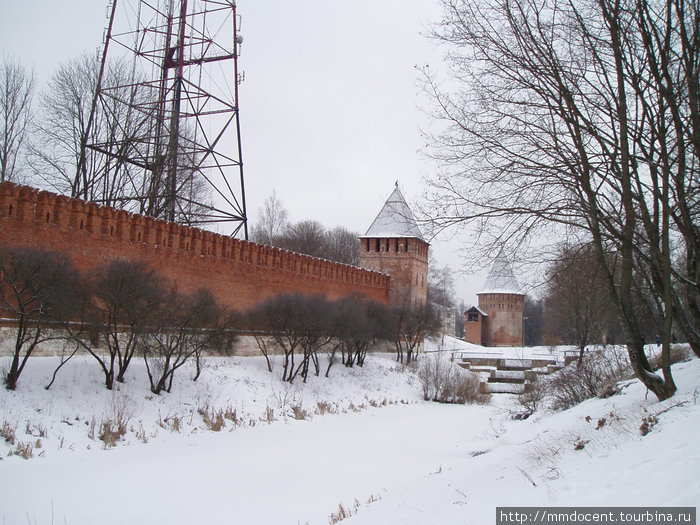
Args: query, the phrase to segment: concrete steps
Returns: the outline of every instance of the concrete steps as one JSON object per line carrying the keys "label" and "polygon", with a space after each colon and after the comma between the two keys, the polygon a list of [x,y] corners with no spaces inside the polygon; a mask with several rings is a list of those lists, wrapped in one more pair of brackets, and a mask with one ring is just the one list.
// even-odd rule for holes
{"label": "concrete steps", "polygon": [[529,384],[536,380],[538,376],[548,375],[561,369],[564,365],[556,361],[550,355],[536,356],[532,359],[510,358],[505,358],[492,353],[476,353],[463,352],[453,356],[453,361],[463,368],[480,373],[481,379],[480,389],[485,393],[498,393],[521,394],[527,391]]}

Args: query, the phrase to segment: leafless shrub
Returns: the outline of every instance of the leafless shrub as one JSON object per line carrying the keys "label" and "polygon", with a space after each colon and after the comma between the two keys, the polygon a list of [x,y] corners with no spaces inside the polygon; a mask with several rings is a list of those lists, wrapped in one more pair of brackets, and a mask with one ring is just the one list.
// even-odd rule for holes
{"label": "leafless shrub", "polygon": [[338,511],[335,513],[331,513],[329,518],[329,522],[331,525],[339,522],[352,516],[356,514],[360,506],[360,503],[356,498],[352,506],[345,507],[341,502],[338,506]]}
{"label": "leafless shrub", "polygon": [[175,372],[199,351],[214,351],[224,353],[230,348],[230,342],[223,327],[223,317],[222,312],[210,291],[206,289],[200,289],[189,295],[180,294],[175,287],[164,296],[164,301],[160,302],[153,318],[153,325],[149,327],[149,332],[142,340],[142,353],[152,393],[171,392]]}
{"label": "leafless shrub", "polygon": [[584,400],[598,396],[613,384],[630,377],[632,372],[629,366],[620,355],[597,351],[585,356],[579,363],[572,363],[553,375],[548,382],[548,390],[552,408],[556,410],[569,408],[580,403]]}
{"label": "leafless shrub", "polygon": [[321,350],[327,347],[332,348],[330,352],[329,367],[332,363],[335,350],[334,338],[336,330],[336,304],[321,295],[309,295],[298,293],[278,295],[262,302],[248,314],[248,326],[256,332],[269,334],[269,340],[262,336],[258,337],[258,345],[265,356],[273,346],[283,352],[283,369],[282,380],[291,383],[299,375],[305,383],[311,370],[318,376],[320,372],[319,354]]}
{"label": "leafless shrub", "polygon": [[517,414],[516,419],[525,419],[537,411],[547,394],[547,389],[544,382],[536,377],[528,383],[527,382],[524,392],[516,398],[516,403],[523,411]]}
{"label": "leafless shrub", "polygon": [[422,384],[424,399],[445,403],[487,403],[490,398],[490,394],[485,394],[480,391],[480,382],[478,374],[466,371],[450,362],[444,353],[435,353],[424,357],[418,369],[418,376]]}
{"label": "leafless shrub", "polygon": [[48,433],[47,429],[41,424],[33,424],[27,421],[25,429],[26,434],[36,437],[46,437]]}
{"label": "leafless shrub", "polygon": [[139,422],[139,428],[134,431],[135,435],[142,443],[147,444],[148,442],[148,438],[146,434],[146,432],[143,426],[142,422]]}
{"label": "leafless shrub", "polygon": [[104,444],[105,448],[114,447],[119,440],[126,434],[126,427],[120,426],[117,422],[110,420],[106,420],[101,423],[98,437]]}
{"label": "leafless shrub", "polygon": [[639,428],[641,435],[644,436],[650,433],[652,429],[658,422],[658,418],[655,415],[649,414],[642,418],[642,422]]}
{"label": "leafless shrub", "polygon": [[299,376],[305,383],[310,372],[320,376],[322,355],[326,355],[325,377],[329,377],[332,366],[338,361],[336,357],[340,353],[342,364],[348,367],[363,366],[367,354],[373,342],[379,339],[391,339],[394,330],[387,328],[392,321],[385,306],[354,295],[333,302],[320,295],[293,293],[277,295],[262,302],[246,313],[245,320],[247,327],[253,334],[270,371],[272,366],[269,356],[273,351],[279,351],[283,356],[282,364],[283,368],[282,380],[291,383]]}
{"label": "leafless shrub", "polygon": [[[110,414],[104,418],[100,425],[100,430],[98,437],[104,444],[105,448],[112,447],[126,434],[129,422],[134,415],[134,409],[132,401],[128,396],[120,395],[112,398],[110,410]],[[94,418],[91,432],[94,433]]]}
{"label": "leafless shrub", "polygon": [[168,416],[163,420],[159,423],[161,427],[172,432],[180,432],[182,428],[182,421],[181,417],[177,416]]}
{"label": "leafless shrub", "polygon": [[277,406],[281,413],[286,413],[292,405],[302,405],[302,397],[298,386],[288,383],[284,383],[281,390],[277,391],[273,390],[272,394],[277,403]]}
{"label": "leafless shrub", "polygon": [[230,405],[229,405],[224,409],[223,416],[224,418],[230,421],[237,427],[240,423],[240,418],[238,417],[237,410]]}
{"label": "leafless shrub", "polygon": [[[533,467],[543,470],[547,470],[551,476],[557,472],[557,466],[559,462],[559,456],[565,448],[559,439],[545,441],[543,440],[533,442],[525,449],[524,456]],[[559,475],[555,475],[552,479],[556,479]]]}
{"label": "leafless shrub", "polygon": [[322,401],[317,402],[316,414],[320,415],[324,415],[328,413],[332,414],[337,412],[336,408],[330,403]]}
{"label": "leafless shrub", "polygon": [[274,412],[274,411],[271,407],[267,406],[266,408],[265,415],[265,421],[269,424],[275,421]]}
{"label": "leafless shrub", "polygon": [[310,413],[306,410],[300,405],[295,405],[291,407],[291,415],[294,419],[301,420],[305,420],[310,418]]}
{"label": "leafless shrub", "polygon": [[412,307],[408,301],[403,301],[401,305],[397,305],[392,308],[389,316],[391,329],[395,335],[394,339],[397,355],[397,362],[401,363],[410,364],[417,358],[417,351],[419,343],[423,341],[426,334],[436,331],[438,324],[438,313],[430,302],[420,307]]}
{"label": "leafless shrub", "polygon": [[[393,336],[392,322],[389,309],[383,305],[366,299],[360,296],[352,295],[338,301],[335,308],[335,339],[339,345],[333,346],[334,350],[341,349],[341,362],[345,367],[363,366],[370,347],[379,340],[390,340]],[[328,377],[328,372],[333,361],[331,356],[326,374]]]}
{"label": "leafless shrub", "polygon": [[0,436],[10,445],[14,445],[16,438],[15,427],[5,420],[0,428]]}
{"label": "leafless shrub", "polygon": [[199,408],[198,413],[201,415],[206,426],[209,430],[217,432],[221,430],[225,427],[224,411],[220,409],[218,410],[210,409],[208,405],[204,405],[206,406]]}
{"label": "leafless shrub", "polygon": [[[688,361],[694,356],[688,344],[672,344],[670,352],[670,361],[672,364]],[[660,369],[662,365],[662,355],[660,352],[650,359],[650,365],[655,369]]]}
{"label": "leafless shrub", "polygon": [[37,248],[15,248],[0,245],[0,316],[12,319],[16,326],[14,342],[9,369],[4,378],[6,388],[10,390],[16,389],[19,378],[30,357],[40,344],[52,340],[62,339],[65,335],[49,327],[52,323],[64,321],[78,316],[81,302],[82,282],[79,274],[70,260],[63,254]]}
{"label": "leafless shrub", "polygon": [[377,495],[371,494],[366,503],[369,504],[373,503],[377,501],[381,500],[381,495]]}
{"label": "leafless shrub", "polygon": [[[104,375],[105,387],[109,390],[113,389],[114,381],[125,382],[125,374],[140,344],[142,336],[153,321],[158,305],[163,302],[162,289],[158,274],[141,261],[115,260],[96,269],[91,276],[91,286],[92,296],[88,311],[90,330],[77,331],[68,325],[73,340],[97,361]],[[91,339],[97,340],[107,352],[95,352]]]}
{"label": "leafless shrub", "polygon": [[34,455],[34,445],[28,441],[27,443],[21,442],[17,442],[15,449],[10,452],[10,455],[16,455],[21,457],[25,459],[31,459]]}

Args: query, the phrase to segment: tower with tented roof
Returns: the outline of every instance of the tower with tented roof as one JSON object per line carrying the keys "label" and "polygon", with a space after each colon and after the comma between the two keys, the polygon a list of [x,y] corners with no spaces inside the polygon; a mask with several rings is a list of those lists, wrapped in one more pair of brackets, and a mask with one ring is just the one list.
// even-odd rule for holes
{"label": "tower with tented roof", "polygon": [[362,267],[386,273],[391,276],[390,300],[392,304],[406,304],[412,307],[424,305],[427,299],[428,257],[429,243],[424,240],[422,233],[410,208],[396,183],[394,190],[365,234],[360,237],[360,263]]}
{"label": "tower with tented roof", "polygon": [[523,346],[523,322],[524,300],[525,296],[515,276],[510,261],[501,252],[496,258],[486,279],[483,290],[477,294],[478,300],[478,306],[473,306],[465,312],[465,341],[486,346]]}

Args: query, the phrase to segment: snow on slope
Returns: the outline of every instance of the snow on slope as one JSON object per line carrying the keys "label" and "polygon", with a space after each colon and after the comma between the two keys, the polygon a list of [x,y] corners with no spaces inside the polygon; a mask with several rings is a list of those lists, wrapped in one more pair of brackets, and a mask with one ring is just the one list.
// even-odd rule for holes
{"label": "snow on slope", "polygon": [[[567,411],[536,415],[524,421],[515,421],[501,414],[490,414],[491,432],[486,440],[477,435],[477,439],[460,443],[468,452],[443,465],[441,474],[428,476],[388,494],[379,502],[362,510],[346,524],[415,525],[429,523],[478,525],[495,522],[495,508],[501,506],[696,506],[700,500],[700,452],[695,445],[700,427],[700,360],[694,358],[691,362],[674,365],[674,372],[679,391],[673,398],[661,403],[636,380],[628,381],[621,394],[607,399],[591,399]],[[658,421],[647,435],[642,435],[640,427],[645,418]],[[506,412],[509,407],[506,398],[498,398]]]}
{"label": "snow on slope", "polygon": [[[127,383],[112,393],[103,389],[96,366],[86,357],[77,358],[60,372],[56,383],[49,392],[42,388],[49,380],[56,358],[32,358],[16,392],[0,391],[0,421],[16,428],[16,442],[34,443],[34,459],[7,456],[12,447],[0,438],[0,523],[65,524],[158,523],[326,524],[339,505],[353,514],[344,524],[493,524],[496,506],[531,505],[666,505],[695,506],[700,496],[700,453],[695,445],[700,429],[700,359],[673,366],[680,392],[670,400],[660,404],[634,380],[619,395],[603,400],[593,399],[565,412],[538,414],[524,421],[512,420],[513,397],[495,395],[491,406],[451,406],[423,402],[419,382],[388,355],[370,356],[364,369],[332,368],[330,378],[310,378],[308,384],[283,385],[278,378],[280,366],[270,376],[262,358],[212,358],[197,384],[190,380],[192,369],[180,371],[171,394],[151,395],[140,364],[136,362]],[[96,436],[89,436],[93,420],[98,435],[100,423],[121,410],[130,413],[129,430],[116,447],[106,449]],[[200,410],[228,414],[221,432],[208,431]],[[638,430],[644,416],[656,415],[658,421],[644,437]],[[294,406],[298,417],[305,410],[308,419],[294,419]],[[0,369],[8,366],[8,358],[0,358]]]}

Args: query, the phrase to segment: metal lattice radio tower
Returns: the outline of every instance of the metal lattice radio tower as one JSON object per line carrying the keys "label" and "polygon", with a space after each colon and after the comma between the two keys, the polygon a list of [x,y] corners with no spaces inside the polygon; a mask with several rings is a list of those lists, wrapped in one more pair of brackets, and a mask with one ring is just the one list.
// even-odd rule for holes
{"label": "metal lattice radio tower", "polygon": [[234,0],[110,0],[108,7],[109,20],[103,40],[99,74],[89,126],[99,126],[107,132],[85,136],[100,136],[85,145],[90,152],[106,159],[93,183],[105,185],[100,190],[104,202],[142,214],[188,224],[233,223],[232,234],[248,237],[238,103],[238,86],[242,79],[237,67],[242,39],[238,33],[240,24]]}

